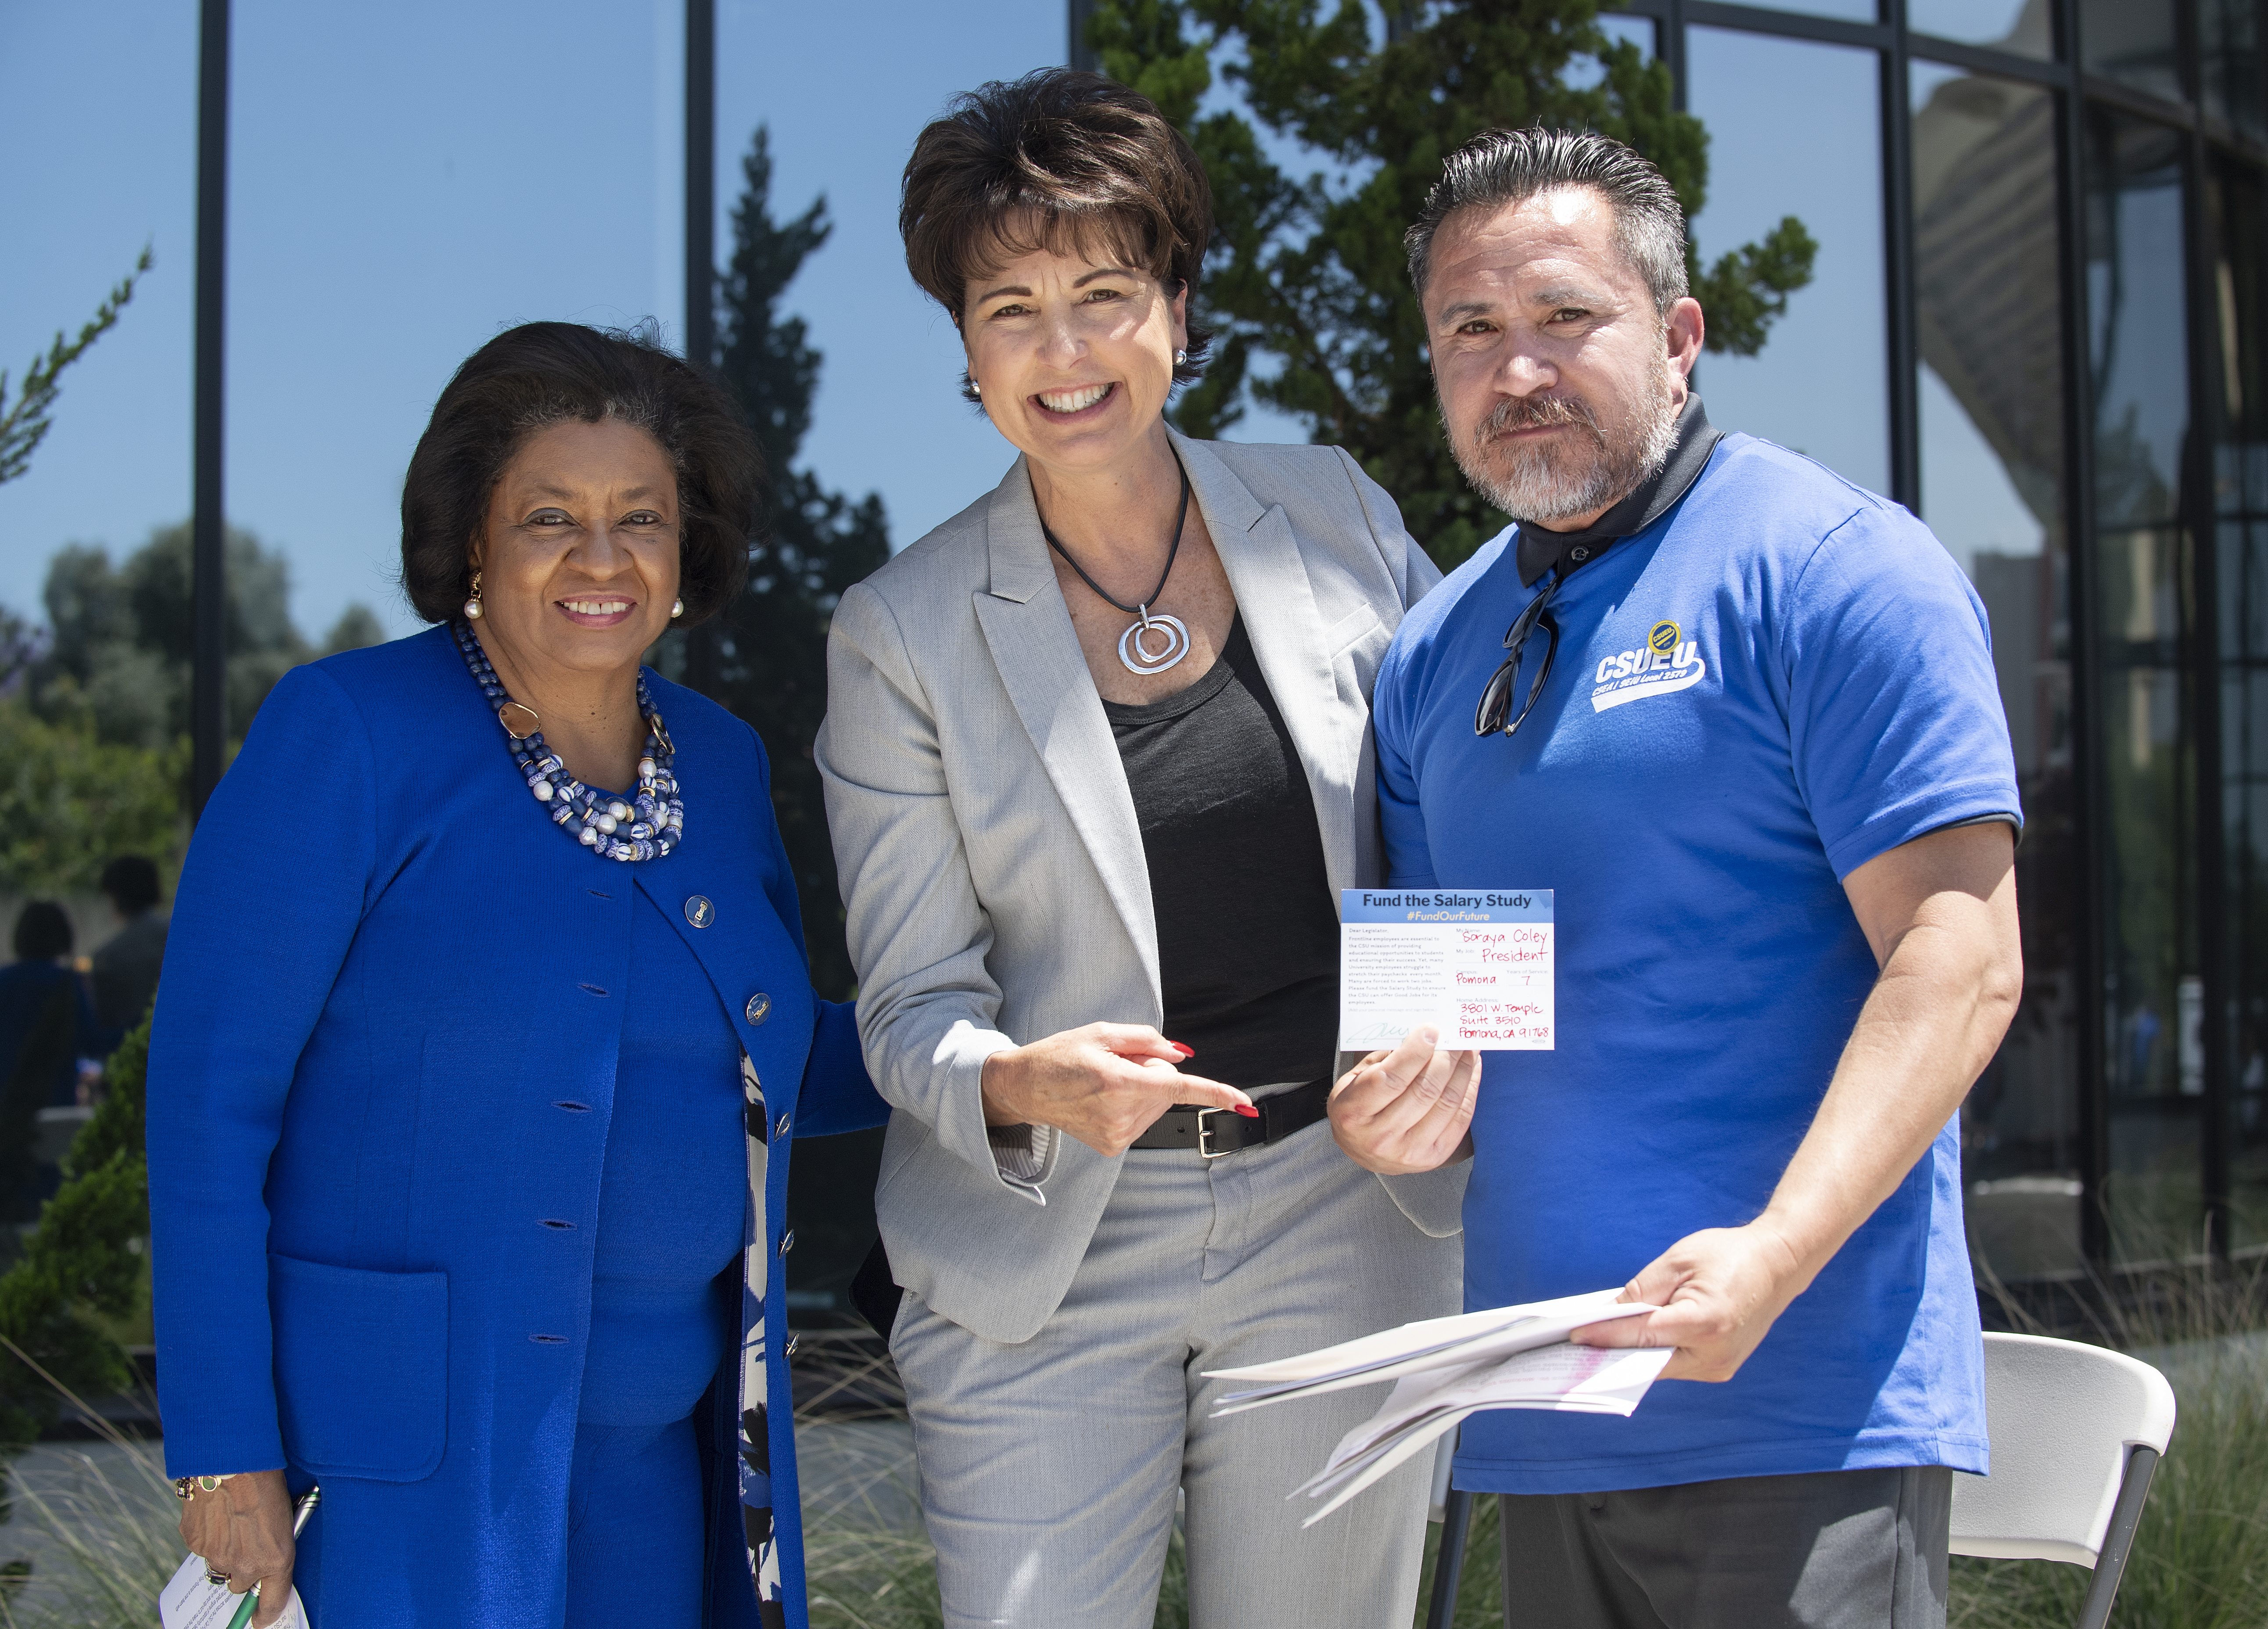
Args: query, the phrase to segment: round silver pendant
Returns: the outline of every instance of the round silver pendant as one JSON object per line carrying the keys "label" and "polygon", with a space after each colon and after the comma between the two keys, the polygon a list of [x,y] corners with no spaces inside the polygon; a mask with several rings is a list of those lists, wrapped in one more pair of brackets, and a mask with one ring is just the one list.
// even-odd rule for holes
{"label": "round silver pendant", "polygon": [[[1118,643],[1118,652],[1123,665],[1135,674],[1152,674],[1170,669],[1188,654],[1191,643],[1184,623],[1171,615],[1145,613],[1142,619],[1126,628]],[[1153,652],[1152,646],[1161,639],[1163,645]]]}

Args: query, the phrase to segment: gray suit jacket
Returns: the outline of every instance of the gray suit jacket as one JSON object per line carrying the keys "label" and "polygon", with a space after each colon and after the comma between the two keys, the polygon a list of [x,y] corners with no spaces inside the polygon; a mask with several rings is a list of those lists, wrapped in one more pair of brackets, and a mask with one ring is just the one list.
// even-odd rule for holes
{"label": "gray suit jacket", "polygon": [[[1028,1164],[1005,1170],[985,1138],[980,1070],[992,1052],[1096,1021],[1158,1025],[1163,1019],[1155,929],[1143,842],[1118,752],[1050,564],[1026,468],[1020,458],[993,492],[908,548],[840,601],[829,640],[829,712],[816,745],[860,988],[858,1008],[865,1053],[879,1091],[894,1107],[875,1198],[895,1277],[935,1310],[985,1338],[1014,1344],[1035,1334],[1065,1294],[1116,1180],[1119,1161],[1043,1128]],[[1405,532],[1394,501],[1337,448],[1196,442],[1173,438],[1235,595],[1259,663],[1307,772],[1332,889],[1376,883],[1381,866],[1367,700],[1378,665],[1404,611],[1440,574]],[[1466,1167],[1384,1181],[1411,1222],[1437,1238],[1457,1232]]]}

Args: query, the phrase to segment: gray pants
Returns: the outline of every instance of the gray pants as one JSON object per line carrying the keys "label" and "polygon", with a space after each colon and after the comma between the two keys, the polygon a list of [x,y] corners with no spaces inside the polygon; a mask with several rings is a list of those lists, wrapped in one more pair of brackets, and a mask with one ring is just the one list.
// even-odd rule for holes
{"label": "gray pants", "polygon": [[1506,1629],[1945,1629],[1951,1471],[1940,1466],[1748,1478],[1606,1493],[1510,1496],[1502,1499]]}
{"label": "gray pants", "polygon": [[1150,1629],[1180,1488],[1185,1493],[1191,1629],[1307,1629],[1409,1624],[1413,1613],[1432,1456],[1425,1455],[1311,1530],[1299,1526],[1314,1505],[1285,1496],[1315,1471],[1341,1436],[1375,1410],[1383,1393],[1373,1387],[1209,1420],[1215,1397],[1230,1388],[1199,1371],[1263,1361],[1458,1308],[1461,1241],[1429,1239],[1403,1216],[1377,1179],[1350,1163],[1319,1124],[1280,1143],[1207,1161],[1193,1151],[1132,1151],[1064,1302],[1033,1339],[1013,1346],[983,1340],[908,1296],[892,1334],[891,1351],[908,1389],[925,1520],[935,1547],[947,1629]]}

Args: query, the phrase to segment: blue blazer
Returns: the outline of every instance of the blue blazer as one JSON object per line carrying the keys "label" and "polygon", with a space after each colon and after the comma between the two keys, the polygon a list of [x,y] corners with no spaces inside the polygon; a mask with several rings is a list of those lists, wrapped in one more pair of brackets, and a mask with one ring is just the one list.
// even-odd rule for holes
{"label": "blue blazer", "polygon": [[[784,1605],[762,1621],[803,1624],[805,1592],[784,1326],[784,1233],[790,1138],[871,1127],[887,1115],[862,1065],[850,1007],[816,1001],[809,985],[794,887],[770,805],[765,753],[751,729],[692,691],[649,678],[674,742],[687,815],[683,843],[666,859],[634,866],[599,859],[552,826],[525,785],[446,627],[293,670],[272,693],[198,824],[173,911],[151,1052],[148,1125],[157,1333],[166,1458],[173,1476],[287,1467],[293,1489],[320,1480],[324,1500],[302,1544],[298,1584],[325,1629],[383,1625],[556,1625],[563,1622],[568,1480],[588,1324],[594,1231],[622,1019],[634,887],[662,899],[714,984],[760,1085],[761,1235],[748,1242],[764,1312],[744,1342],[775,1405],[748,1422],[767,1444]],[[707,1413],[709,1622],[756,1624],[737,1485],[738,1351],[724,1365]]]}

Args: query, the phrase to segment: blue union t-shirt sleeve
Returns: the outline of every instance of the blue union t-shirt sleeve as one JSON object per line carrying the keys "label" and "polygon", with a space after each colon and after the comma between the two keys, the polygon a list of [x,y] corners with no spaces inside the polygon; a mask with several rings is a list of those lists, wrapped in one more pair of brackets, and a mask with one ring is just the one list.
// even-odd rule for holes
{"label": "blue union t-shirt sleeve", "polygon": [[1987,616],[1977,596],[1946,551],[1922,526],[1902,510],[1868,505],[1826,536],[1795,579],[1778,632],[1786,684],[1790,741],[1796,783],[1838,881],[1881,853],[1949,823],[1999,814],[2020,822],[2007,735],[1992,659]]}
{"label": "blue union t-shirt sleeve", "polygon": [[[1437,886],[1416,780],[1406,742],[1407,706],[1389,705],[1374,710],[1373,719],[1380,814],[1387,871],[1386,886],[1427,888]],[[1397,684],[1389,689],[1386,674],[1398,666],[1390,652],[1377,685],[1377,696],[1390,702],[1406,698],[1408,693]]]}

